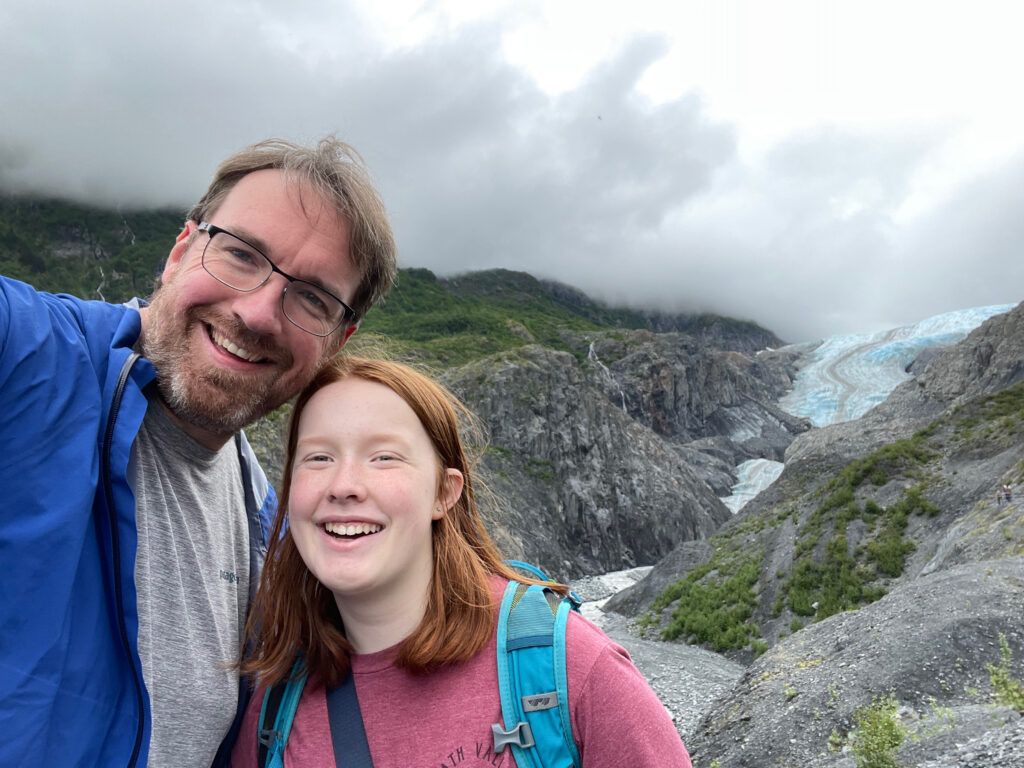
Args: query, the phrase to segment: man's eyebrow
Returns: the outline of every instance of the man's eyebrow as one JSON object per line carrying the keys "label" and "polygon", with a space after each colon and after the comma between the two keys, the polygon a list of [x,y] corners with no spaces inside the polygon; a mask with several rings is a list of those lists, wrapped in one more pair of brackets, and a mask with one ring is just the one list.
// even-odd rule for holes
{"label": "man's eyebrow", "polygon": [[[279,254],[272,254],[269,246],[262,238],[248,230],[244,225],[240,225],[236,228],[231,228],[230,232],[258,249],[276,265],[280,258]],[[321,277],[317,275],[306,276],[294,274],[287,272],[289,276],[306,282],[340,299],[341,291],[336,288],[325,283]]]}
{"label": "man's eyebrow", "polygon": [[267,243],[254,233],[250,231],[242,225],[230,227],[226,229],[232,234],[258,249],[270,258],[270,249]]}

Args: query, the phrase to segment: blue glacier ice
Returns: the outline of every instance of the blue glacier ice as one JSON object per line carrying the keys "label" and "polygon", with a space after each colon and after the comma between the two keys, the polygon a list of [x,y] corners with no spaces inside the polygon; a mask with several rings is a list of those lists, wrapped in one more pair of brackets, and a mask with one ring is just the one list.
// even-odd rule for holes
{"label": "blue glacier ice", "polygon": [[[921,352],[928,347],[951,344],[961,340],[990,317],[1010,311],[1014,305],[995,305],[940,314],[913,325],[872,334],[852,334],[829,337],[815,347],[806,344],[810,350],[797,373],[793,390],[779,401],[779,406],[790,414],[807,418],[817,427],[856,419],[881,402],[901,383],[912,377],[905,370]],[[783,469],[783,463],[755,458],[736,467],[737,482],[731,489],[732,495],[721,499],[735,513],[778,478]]]}
{"label": "blue glacier ice", "polygon": [[872,334],[854,334],[829,337],[808,354],[796,377],[793,390],[779,401],[779,406],[790,414],[807,418],[817,427],[856,419],[887,398],[894,388],[911,377],[905,369],[927,347],[956,343],[990,317],[1009,311],[1015,305],[995,305],[940,314],[915,324]]}
{"label": "blue glacier ice", "polygon": [[781,473],[784,467],[783,463],[762,458],[745,461],[736,468],[738,481],[731,489],[733,494],[720,500],[734,513],[740,510],[743,506],[775,481]]}

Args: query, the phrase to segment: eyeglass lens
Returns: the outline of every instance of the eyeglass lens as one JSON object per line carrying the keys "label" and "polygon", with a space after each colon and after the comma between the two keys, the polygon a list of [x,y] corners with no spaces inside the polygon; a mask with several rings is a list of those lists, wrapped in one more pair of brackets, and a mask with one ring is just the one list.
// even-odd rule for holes
{"label": "eyeglass lens", "polygon": [[[209,240],[204,251],[203,264],[207,271],[219,281],[239,291],[252,291],[262,286],[274,271],[268,258],[260,251],[226,232],[217,232]],[[319,336],[326,336],[339,326],[345,314],[343,305],[335,298],[316,286],[303,280],[291,279],[282,296],[282,307],[287,318],[302,329]]]}

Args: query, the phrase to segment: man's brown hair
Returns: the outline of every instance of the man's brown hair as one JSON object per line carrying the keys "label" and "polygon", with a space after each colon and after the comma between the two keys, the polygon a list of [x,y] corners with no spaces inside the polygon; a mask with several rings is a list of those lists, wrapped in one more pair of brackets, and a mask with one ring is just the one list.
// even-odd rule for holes
{"label": "man's brown hair", "polygon": [[363,159],[353,147],[333,137],[325,137],[313,146],[302,146],[280,139],[270,139],[248,146],[224,160],[219,166],[207,191],[188,213],[186,218],[197,223],[209,220],[231,190],[245,175],[261,170],[274,169],[283,170],[289,180],[304,183],[331,205],[350,229],[350,256],[361,277],[351,303],[357,321],[390,290],[397,273],[397,249],[384,204],[375,188]]}

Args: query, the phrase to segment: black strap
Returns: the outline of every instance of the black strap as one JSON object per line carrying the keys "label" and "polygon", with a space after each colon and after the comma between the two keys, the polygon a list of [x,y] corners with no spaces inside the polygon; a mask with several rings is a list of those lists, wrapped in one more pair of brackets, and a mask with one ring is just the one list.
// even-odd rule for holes
{"label": "black strap", "polygon": [[372,761],[357,697],[354,676],[350,670],[345,679],[340,685],[326,692],[327,705],[336,764],[337,768],[372,768]]}
{"label": "black strap", "polygon": [[265,709],[261,714],[257,730],[257,746],[258,760],[257,764],[259,768],[263,768],[267,765],[269,752],[268,745],[261,736],[263,730],[276,728],[277,719],[287,685],[287,683],[283,681],[270,687],[265,693]]}

